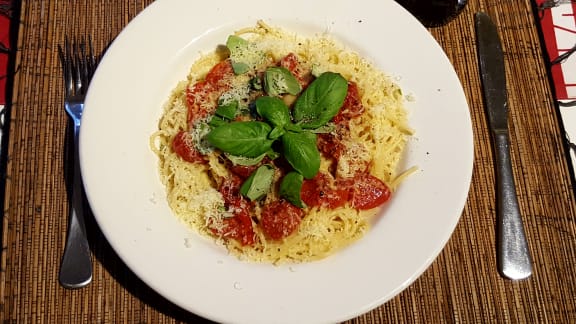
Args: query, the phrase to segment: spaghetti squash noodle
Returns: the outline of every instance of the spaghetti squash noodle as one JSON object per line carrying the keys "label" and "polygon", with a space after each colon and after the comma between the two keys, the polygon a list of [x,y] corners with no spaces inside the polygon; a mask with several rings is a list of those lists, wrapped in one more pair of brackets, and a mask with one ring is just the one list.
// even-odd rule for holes
{"label": "spaghetti squash noodle", "polygon": [[166,189],[168,203],[175,215],[194,230],[224,245],[228,251],[243,260],[273,263],[304,262],[323,258],[361,238],[369,230],[370,219],[391,196],[402,179],[414,169],[398,170],[406,143],[412,132],[408,124],[402,91],[390,78],[356,53],[347,49],[326,35],[303,37],[259,21],[256,26],[240,30],[229,37],[225,47],[219,46],[211,53],[204,55],[192,64],[188,78],[177,85],[165,105],[157,130],[150,138],[150,147],[159,159],[159,175]]}

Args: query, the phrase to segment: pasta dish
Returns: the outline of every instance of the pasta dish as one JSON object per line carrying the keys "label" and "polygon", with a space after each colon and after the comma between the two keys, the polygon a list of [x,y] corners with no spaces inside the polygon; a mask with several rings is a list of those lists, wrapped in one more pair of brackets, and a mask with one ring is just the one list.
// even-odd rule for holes
{"label": "pasta dish", "polygon": [[371,219],[392,196],[400,182],[416,169],[398,170],[407,141],[413,132],[408,125],[403,92],[391,79],[372,64],[326,35],[319,35],[306,38],[259,21],[255,26],[237,31],[211,53],[205,54],[192,64],[188,78],[177,85],[165,105],[157,130],[150,138],[150,146],[159,159],[159,175],[166,188],[167,200],[175,215],[194,230],[223,244],[229,252],[244,260],[273,263],[304,262],[324,258],[359,239],[368,231]]}

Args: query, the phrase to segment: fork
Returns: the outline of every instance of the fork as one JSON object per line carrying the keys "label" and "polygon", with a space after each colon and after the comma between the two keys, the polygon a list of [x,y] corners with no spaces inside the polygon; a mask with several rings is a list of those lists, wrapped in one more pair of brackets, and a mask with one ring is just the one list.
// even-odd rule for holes
{"label": "fork", "polygon": [[65,89],[65,98],[64,103],[66,111],[73,123],[73,137],[74,141],[73,152],[74,156],[72,186],[70,191],[71,197],[66,243],[61,263],[59,275],[59,281],[62,286],[69,289],[81,288],[89,284],[92,279],[92,268],[89,244],[87,239],[84,216],[85,208],[83,187],[80,170],[78,149],[79,145],[78,141],[86,91],[88,87],[93,73],[97,65],[97,60],[92,51],[91,38],[87,43],[83,40],[70,43],[66,37],[64,44],[64,50],[59,44],[58,52],[62,66]]}

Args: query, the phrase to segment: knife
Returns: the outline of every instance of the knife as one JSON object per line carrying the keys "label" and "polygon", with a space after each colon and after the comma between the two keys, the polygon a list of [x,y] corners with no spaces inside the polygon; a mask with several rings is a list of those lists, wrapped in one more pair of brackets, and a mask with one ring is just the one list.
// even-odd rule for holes
{"label": "knife", "polygon": [[487,14],[480,12],[475,15],[475,21],[477,45],[484,99],[496,157],[497,207],[497,251],[498,271],[506,278],[515,280],[527,278],[532,274],[532,262],[528,248],[521,217],[512,170],[509,145],[507,96],[504,57],[501,44],[496,26]]}

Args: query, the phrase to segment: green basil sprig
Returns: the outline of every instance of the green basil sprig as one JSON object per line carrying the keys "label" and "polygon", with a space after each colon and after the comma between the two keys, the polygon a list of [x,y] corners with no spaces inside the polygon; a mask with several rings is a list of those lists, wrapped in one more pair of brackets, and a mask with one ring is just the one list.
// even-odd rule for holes
{"label": "green basil sprig", "polygon": [[[334,126],[328,123],[338,112],[346,97],[348,85],[346,80],[338,73],[325,72],[312,82],[297,99],[291,114],[290,110],[284,101],[274,95],[258,97],[255,102],[255,110],[265,121],[224,122],[236,113],[232,107],[219,107],[218,115],[224,120],[209,123],[214,127],[206,137],[208,142],[225,153],[233,163],[251,165],[259,163],[266,155],[274,159],[277,153],[272,150],[272,144],[278,140],[282,143],[282,153],[295,171],[289,173],[281,180],[279,194],[297,207],[305,208],[301,200],[300,193],[304,178],[309,179],[314,178],[318,172],[321,164],[320,153],[318,149],[316,133],[330,132]],[[259,199],[268,192],[273,180],[274,170],[272,165],[266,164],[257,169],[244,183],[241,188],[241,194],[253,200]]]}
{"label": "green basil sprig", "polygon": [[250,158],[255,158],[269,151],[274,141],[268,138],[268,135],[273,128],[266,123],[257,121],[246,121],[244,122],[230,122],[219,126],[210,131],[206,137],[210,144],[224,152],[234,155]]}
{"label": "green basil sprig", "polygon": [[[289,110],[285,103],[280,98],[264,96],[257,99],[255,103],[258,114],[265,119],[275,127],[269,134],[269,138],[273,140],[280,138],[283,145],[283,153],[290,164],[306,178],[313,178],[319,170],[320,162],[320,154],[317,147],[315,135],[309,132],[298,131],[296,127],[286,127],[288,125],[292,125]],[[288,128],[288,132],[284,129]]]}
{"label": "green basil sprig", "polygon": [[311,83],[296,101],[293,111],[294,121],[306,129],[315,129],[324,125],[334,117],[342,106],[347,95],[348,85],[346,80],[340,74],[331,72],[325,72]]}

